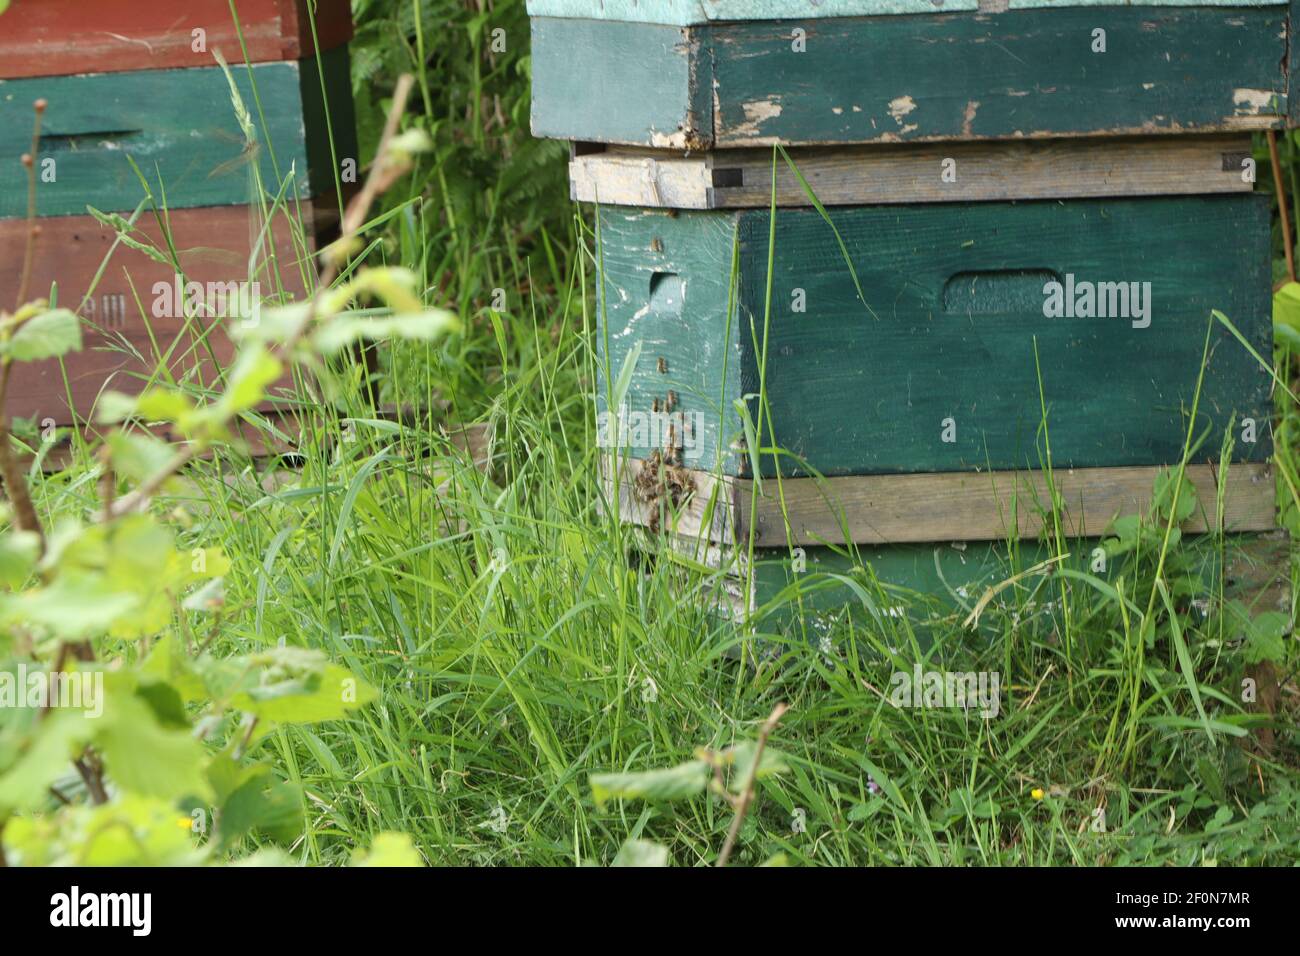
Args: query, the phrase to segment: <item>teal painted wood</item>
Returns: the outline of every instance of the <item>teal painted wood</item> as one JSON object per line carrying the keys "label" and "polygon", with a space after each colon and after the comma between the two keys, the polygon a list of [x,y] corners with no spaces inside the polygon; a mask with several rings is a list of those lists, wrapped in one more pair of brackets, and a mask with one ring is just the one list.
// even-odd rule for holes
{"label": "teal painted wood", "polygon": [[[788,549],[757,550],[754,577],[754,610],[770,604],[768,617],[760,619],[759,630],[782,629],[796,621],[797,606],[786,587],[798,583],[805,592],[803,610],[813,621],[846,613],[859,620],[873,617],[854,589],[838,582],[824,588],[812,588],[819,573],[849,576],[873,600],[880,615],[890,619],[906,606],[913,620],[956,613],[964,617],[986,590],[1054,556],[1052,549],[1038,542],[1022,541],[1011,550],[1003,543],[973,542],[965,544],[895,545],[859,548],[854,556],[824,547],[805,548],[803,570],[795,573]],[[1188,594],[1179,595],[1180,603],[1201,600],[1213,608],[1221,598],[1241,601],[1254,615],[1269,610],[1286,610],[1271,602],[1272,588],[1286,581],[1288,567],[1285,535],[1231,534],[1224,536],[1222,553],[1215,535],[1187,537],[1169,556],[1168,578],[1200,583]],[[1017,612],[1023,623],[1031,613],[1047,616],[1058,612],[1058,579],[1035,575],[1024,578],[1022,587],[1004,590],[991,603],[984,624],[990,624],[1000,610]],[[1126,571],[1123,560],[1110,559],[1100,571],[1093,563],[1093,551],[1101,542],[1095,538],[1068,541],[1070,553],[1060,565],[1111,582]],[[1225,556],[1230,570],[1226,579],[1222,574]]]}
{"label": "teal painted wood", "polygon": [[[822,19],[804,23],[806,52],[794,52],[789,21],[728,22],[685,27],[590,20],[538,18],[533,19],[534,133],[538,136],[683,148],[793,144],[886,142],[1256,129],[1280,124],[1287,105],[1287,9],[1281,6],[1217,8],[1092,7],[1018,11],[992,15],[941,15]],[[1093,30],[1106,30],[1106,53],[1092,53]]]}
{"label": "teal painted wood", "polygon": [[[240,163],[243,143],[224,73],[217,67],[22,79],[0,82],[0,154],[13,157],[30,150],[32,103],[40,97],[48,101],[41,141],[41,160],[54,160],[54,181],[38,181],[38,212],[44,216],[84,214],[88,205],[106,211],[133,210],[145,193],[127,158],[131,157],[150,181],[156,199],[178,208],[250,202],[248,169]],[[238,66],[231,71],[258,130],[261,172],[268,191],[278,189],[275,167],[285,177],[293,167],[298,195],[304,198],[334,189],[335,179],[326,129],[320,70],[325,74],[331,120],[341,157],[357,155],[346,47],[311,60],[263,63],[252,68],[261,105],[259,114],[247,68]],[[0,218],[26,216],[26,174],[17,161],[0,165]]]}
{"label": "teal painted wood", "polygon": [[[1210,309],[1224,310],[1261,355],[1271,354],[1268,199],[1261,195],[840,208],[831,212],[867,300],[860,302],[834,234],[814,209],[778,211],[766,384],[778,445],[808,464],[786,458],[782,473],[837,475],[1040,468],[1040,398],[1034,351],[1036,342],[1055,466],[1092,467],[1177,463],[1181,455]],[[630,411],[648,412],[675,392],[674,408],[695,425],[683,464],[708,470],[719,456],[726,474],[746,475],[749,457],[739,449],[744,424],[732,403],[759,391],[758,341],[763,334],[769,211],[667,213],[602,209],[606,331],[615,375],[635,341],[643,346],[626,402]],[[1221,436],[1235,416],[1256,419],[1255,443],[1235,445],[1237,459],[1259,461],[1271,454],[1269,377],[1227,331],[1215,325],[1197,427],[1211,432],[1195,460],[1217,460]],[[1045,318],[1045,284],[1139,282],[1150,324],[1131,303],[1130,318]],[[663,430],[625,436],[634,456],[644,457],[663,444]],[[738,253],[737,314],[727,319],[732,229]],[[677,294],[670,303],[649,291],[671,281]],[[757,421],[757,402],[748,398],[749,415]]]}
{"label": "teal painted wood", "polygon": [[[1288,43],[1287,60],[1287,73],[1289,77],[1296,77],[1300,68],[1300,42],[1293,41]],[[1293,95],[1288,97],[1287,126],[1292,127],[1300,126],[1300,91]],[[1300,23],[1300,0],[1289,0],[1288,10],[1290,24]]]}
{"label": "teal painted wood", "polygon": [[[833,17],[947,13],[978,10],[978,0],[528,0],[527,9],[530,16],[579,18],[653,23],[681,26],[695,25],[715,21],[824,19]],[[1129,0],[1125,4],[1111,0],[1010,0],[1009,9],[1121,6],[1270,6],[1279,0]]]}
{"label": "teal painted wood", "polygon": [[640,355],[625,403],[625,412],[638,412],[637,420],[626,414],[633,453],[645,458],[659,443],[637,435],[634,425],[651,426],[644,413],[672,399],[694,421],[685,464],[707,471],[724,462],[734,470],[735,463],[717,423],[737,421],[730,404],[740,395],[741,364],[744,357],[734,323],[728,328],[725,312],[732,283],[732,260],[737,220],[729,214],[675,214],[665,210],[643,212],[609,207],[601,209],[599,243],[601,274],[599,302],[601,331],[597,344],[601,370],[598,408],[609,409],[607,387],[616,382],[633,346],[639,343]]}
{"label": "teal painted wood", "polygon": [[[708,85],[694,75],[707,61],[699,56],[698,42],[674,26],[586,20],[533,19],[532,26],[533,47],[557,53],[566,48],[568,64],[550,58],[541,70],[534,69],[532,92],[532,129],[535,136],[570,138],[562,132],[580,124],[584,129],[603,130],[616,141],[645,142],[654,146],[683,148],[692,144],[689,131],[712,126],[712,98],[707,95]],[[632,110],[620,95],[602,96],[590,84],[603,85],[603,77],[614,77],[637,92],[638,106]]]}

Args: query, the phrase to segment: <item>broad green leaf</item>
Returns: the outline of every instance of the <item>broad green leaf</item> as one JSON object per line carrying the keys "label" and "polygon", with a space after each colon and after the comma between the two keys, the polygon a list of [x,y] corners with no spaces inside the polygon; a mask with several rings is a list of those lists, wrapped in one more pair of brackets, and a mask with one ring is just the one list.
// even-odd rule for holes
{"label": "broad green leaf", "polygon": [[63,573],[51,585],[0,598],[0,623],[20,623],[45,629],[55,636],[67,639],[78,640],[105,633],[112,621],[138,608],[141,602],[137,594],[118,592],[101,574]]}
{"label": "broad green leaf", "polygon": [[182,392],[167,388],[151,388],[140,395],[135,401],[135,414],[146,421],[153,421],[182,423],[194,412],[195,406],[192,400]]}
{"label": "broad green leaf", "polygon": [[27,580],[35,566],[39,555],[39,537],[33,532],[14,529],[0,536],[0,583],[10,588],[17,588]]}
{"label": "broad green leaf", "polygon": [[[739,793],[747,782],[752,768],[757,747],[756,741],[744,741],[730,749],[732,770],[729,786],[733,792]],[[768,745],[764,748],[755,779],[759,781],[776,774],[787,772],[789,768],[784,754]]]}
{"label": "broad green leaf", "polygon": [[203,700],[208,696],[205,684],[195,670],[190,658],[180,643],[182,639],[178,633],[168,632],[160,636],[154,643],[147,658],[138,668],[143,683],[152,680],[164,682],[175,690],[184,701],[192,703]]}
{"label": "broad green leaf", "polygon": [[385,318],[371,318],[352,316],[339,316],[323,324],[313,336],[313,342],[322,353],[333,353],[360,341],[380,341],[394,339],[421,341],[434,341],[447,333],[457,331],[461,325],[454,314],[445,310],[435,309],[416,313],[401,314]]}
{"label": "broad green leaf", "polygon": [[623,843],[611,864],[614,867],[666,867],[670,865],[668,848],[652,841],[637,839],[629,839]]}
{"label": "broad green leaf", "polygon": [[704,760],[693,760],[675,767],[639,772],[594,774],[589,778],[594,801],[600,806],[611,799],[643,799],[653,801],[663,801],[687,798],[700,794],[704,790],[710,775],[710,766]]}
{"label": "broad green leaf", "polygon": [[10,864],[20,866],[82,866],[105,867],[134,866],[186,866],[202,863],[208,852],[194,846],[190,818],[183,815],[169,801],[124,794],[103,805],[76,804],[64,807],[53,813],[12,818],[5,829],[5,842]]}
{"label": "broad green leaf", "polygon": [[230,374],[227,390],[218,402],[218,406],[225,415],[234,415],[252,408],[261,403],[266,396],[266,389],[279,378],[283,370],[281,363],[260,344],[254,344],[241,352]]}
{"label": "broad green leaf", "polygon": [[403,867],[408,868],[421,867],[425,865],[410,836],[404,833],[385,832],[376,834],[368,851],[358,852],[350,865],[358,867]]}
{"label": "broad green leaf", "polygon": [[1248,625],[1245,657],[1248,663],[1256,663],[1266,660],[1279,664],[1284,662],[1286,655],[1286,635],[1290,627],[1291,621],[1287,615],[1276,611],[1269,611],[1256,616]]}
{"label": "broad green leaf", "polygon": [[374,297],[380,299],[397,314],[418,313],[425,309],[416,292],[419,279],[410,269],[395,266],[387,267],[382,266],[362,270],[341,286],[323,295],[320,300],[318,314],[323,319],[327,319],[344,310],[349,302],[359,298]]}
{"label": "broad green leaf", "polygon": [[253,671],[256,683],[244,683],[231,699],[232,707],[253,714],[265,722],[304,724],[340,718],[378,698],[376,690],[341,666],[331,663],[318,651],[286,647],[274,649],[245,658]]}
{"label": "broad green leaf", "polygon": [[[43,806],[49,799],[48,787],[70,769],[72,760],[80,754],[94,734],[93,722],[81,709],[59,708],[50,710],[42,720],[29,708],[23,708],[22,722],[6,727],[6,736],[21,734],[24,740],[6,739],[0,748],[0,818],[8,811],[34,809]],[[7,759],[4,755],[9,749],[16,749],[12,763],[5,767]]]}
{"label": "broad green leaf", "polygon": [[217,577],[211,580],[194,592],[186,597],[181,606],[186,610],[201,612],[216,612],[225,606],[225,585],[224,578]]}
{"label": "broad green leaf", "polygon": [[146,433],[114,431],[107,440],[116,472],[135,482],[140,482],[160,471],[171,461],[175,454],[173,447],[160,439]]}
{"label": "broad green leaf", "polygon": [[117,424],[125,421],[136,414],[137,406],[137,397],[114,391],[107,391],[100,394],[95,405],[95,420],[101,424]]}
{"label": "broad green leaf", "polygon": [[232,338],[242,342],[282,343],[298,336],[312,313],[312,303],[308,301],[298,301],[282,306],[260,308],[256,322],[241,322],[232,324],[227,327]]}
{"label": "broad green leaf", "polygon": [[1300,336],[1300,283],[1294,282],[1287,282],[1273,294],[1273,324],[1275,332],[1288,332],[1295,336]]}
{"label": "broad green leaf", "polygon": [[82,346],[80,326],[77,316],[68,309],[55,309],[38,315],[21,324],[0,351],[17,361],[36,361],[61,356],[70,351],[79,351]]}
{"label": "broad green leaf", "polygon": [[432,139],[425,130],[418,128],[411,128],[391,138],[388,143],[387,150],[393,157],[404,161],[409,159],[412,155],[431,151],[434,147]]}
{"label": "broad green leaf", "polygon": [[134,676],[124,672],[105,675],[106,704],[103,715],[98,722],[94,742],[102,755],[108,776],[118,787],[134,793],[162,798],[198,797],[205,798],[211,791],[203,773],[206,755],[203,745],[188,731],[164,727],[144,700],[136,694]]}
{"label": "broad green leaf", "polygon": [[247,781],[230,794],[221,806],[219,829],[222,845],[229,846],[246,834],[256,831],[264,834],[279,843],[288,844],[301,835],[304,827],[301,790],[294,785],[276,780],[267,771]]}

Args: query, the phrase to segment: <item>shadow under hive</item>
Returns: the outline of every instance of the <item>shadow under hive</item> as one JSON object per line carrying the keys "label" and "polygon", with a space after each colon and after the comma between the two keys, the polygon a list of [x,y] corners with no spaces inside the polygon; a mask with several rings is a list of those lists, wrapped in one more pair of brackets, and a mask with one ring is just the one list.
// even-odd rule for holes
{"label": "shadow under hive", "polygon": [[[1290,114],[1291,18],[1288,4],[1062,4],[1018,0],[996,13],[971,0],[841,0],[837,2],[533,0],[533,133],[572,141],[572,198],[597,204],[600,409],[607,489],[622,517],[735,572],[737,609],[758,609],[804,572],[869,564],[878,579],[960,605],[1013,572],[1051,558],[1053,494],[1073,555],[1060,564],[1096,573],[1097,540],[1116,518],[1149,511],[1161,472],[1180,463],[1189,431],[1198,438],[1186,472],[1199,502],[1181,532],[1226,532],[1226,549],[1206,548],[1199,570],[1207,595],[1247,590],[1258,611],[1285,600],[1287,540],[1276,529],[1269,374],[1211,310],[1223,312],[1259,356],[1272,355],[1269,197],[1256,192],[1249,131],[1285,126]],[[812,605],[828,611],[857,601],[850,585],[820,589]],[[751,542],[760,566],[745,575]]]}
{"label": "shadow under hive", "polygon": [[[346,46],[352,30],[347,0],[321,0],[311,18],[306,0],[251,0],[238,4],[238,25],[226,0],[192,0],[159,6],[124,0],[14,0],[4,17],[0,43],[0,154],[14,159],[0,167],[0,294],[10,306],[19,294],[28,235],[26,173],[16,158],[30,150],[34,101],[46,100],[37,167],[35,259],[27,284],[27,298],[43,297],[77,311],[83,320],[84,350],[57,361],[17,366],[11,382],[7,415],[62,426],[88,423],[102,391],[139,392],[164,364],[172,375],[201,387],[213,384],[235,351],[227,332],[229,295],[301,297],[314,272],[313,252],[338,221],[339,162],[357,156]],[[232,103],[231,81],[249,112],[257,144],[249,146]],[[214,56],[218,51],[230,65],[230,81]],[[255,193],[253,170],[259,174],[265,194]]]}

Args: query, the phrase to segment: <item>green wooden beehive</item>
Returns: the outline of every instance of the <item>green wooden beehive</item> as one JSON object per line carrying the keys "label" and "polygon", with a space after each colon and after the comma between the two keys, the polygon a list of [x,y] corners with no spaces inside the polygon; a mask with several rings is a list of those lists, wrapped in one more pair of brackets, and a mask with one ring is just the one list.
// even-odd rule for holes
{"label": "green wooden beehive", "polygon": [[[664,429],[626,427],[621,445],[639,459],[661,450],[690,467],[737,476],[751,475],[753,457],[745,446],[745,417],[757,424],[762,384],[786,475],[836,476],[1040,468],[1044,409],[1056,466],[1089,468],[1176,463],[1182,455],[1211,309],[1227,314],[1259,354],[1270,354],[1269,209],[1265,196],[1227,196],[835,208],[825,217],[815,209],[778,209],[774,233],[769,210],[690,212],[603,207],[600,211],[602,358],[615,377],[639,348],[621,404],[631,413],[672,412],[682,419],[670,449]],[[1200,454],[1218,455],[1218,439],[1233,422],[1254,421],[1234,447],[1237,460],[1263,462],[1271,455],[1269,376],[1226,328],[1216,323],[1199,400],[1198,427],[1216,436]],[[1073,314],[1054,315],[1053,282],[1074,302]],[[762,474],[776,473],[772,455],[761,455]],[[769,240],[773,257],[769,307]]]}
{"label": "green wooden beehive", "polygon": [[[1075,571],[1118,517],[1158,512],[1171,467],[1185,463],[1191,512],[1180,516],[1180,532],[1211,534],[1203,581],[1220,592],[1235,572],[1227,551],[1252,549],[1275,525],[1270,376],[1257,357],[1271,355],[1270,203],[1255,193],[1249,131],[1285,125],[1293,66],[1290,5],[1246,1],[1215,4],[930,0],[532,0],[535,134],[573,140],[572,198],[598,204],[598,429],[610,502],[623,520],[645,526],[712,565],[740,574],[728,592],[747,615],[817,566],[841,576],[861,560],[886,584],[963,597],[1073,541]],[[822,588],[813,604],[827,610],[862,599],[861,586]]]}
{"label": "green wooden beehive", "polygon": [[702,149],[770,144],[803,145],[1252,130],[1281,125],[1287,116],[1294,51],[1289,4],[1242,0],[1192,5],[1179,1],[1134,3],[1021,0],[992,5],[969,0],[840,0],[833,2],[751,0],[532,0],[533,130],[537,136],[672,148]]}
{"label": "green wooden beehive", "polygon": [[[356,155],[346,45],[312,58],[232,67],[230,81],[218,66],[0,80],[0,154],[16,156],[30,149],[32,103],[39,98],[49,102],[41,142],[42,159],[53,162],[52,173],[38,179],[37,203],[42,216],[83,215],[89,205],[103,211],[131,211],[145,194],[139,175],[146,177],[158,203],[175,209],[243,203],[250,199],[247,162],[257,161],[266,189],[273,191],[294,172],[286,195],[307,199],[336,189],[334,158]],[[0,219],[26,216],[26,171],[16,162],[0,168]],[[230,82],[235,83],[255,130],[256,144],[249,147],[232,104]],[[332,128],[339,139],[332,151],[328,135]]]}

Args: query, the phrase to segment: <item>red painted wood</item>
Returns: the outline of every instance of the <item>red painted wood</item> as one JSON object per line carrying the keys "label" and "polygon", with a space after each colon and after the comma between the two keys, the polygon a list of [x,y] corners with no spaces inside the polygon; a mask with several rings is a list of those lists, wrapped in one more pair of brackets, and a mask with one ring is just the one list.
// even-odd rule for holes
{"label": "red painted wood", "polygon": [[[85,297],[112,246],[115,234],[90,216],[41,218],[29,298],[49,297],[52,283],[58,282],[58,304],[77,309],[83,318],[84,349],[65,358],[66,372],[78,421],[89,420],[101,390],[136,393],[147,383],[137,376],[149,373],[175,343],[169,364],[177,378],[191,369],[204,384],[214,381],[212,357],[196,340],[202,329],[187,325],[184,317],[155,317],[155,282],[175,283],[174,269],[122,244],[113,251],[90,298]],[[169,231],[187,280],[202,283],[245,280],[252,232],[249,207],[231,206],[172,210]],[[71,410],[58,360],[14,365],[5,414],[71,425]],[[11,308],[18,295],[26,221],[0,220],[0,299]],[[301,296],[303,285],[289,225],[281,214],[274,230],[278,272],[287,291]],[[225,367],[235,352],[220,319],[203,319],[203,327],[217,326],[208,337],[217,363]],[[309,242],[336,216],[303,204]],[[157,223],[147,214],[138,221],[152,245],[165,249]],[[263,270],[260,291],[270,294],[274,280]],[[122,351],[123,343],[143,356],[143,362]]]}
{"label": "red painted wood", "polygon": [[[0,79],[214,65],[212,50],[217,47],[229,63],[245,62],[227,0],[14,0],[6,13],[0,15]],[[237,0],[236,7],[251,62],[297,59],[312,55],[314,47],[306,0]],[[319,0],[316,10],[316,32],[324,51],[349,41],[352,31],[349,0]],[[206,48],[196,52],[193,30],[205,30]]]}

